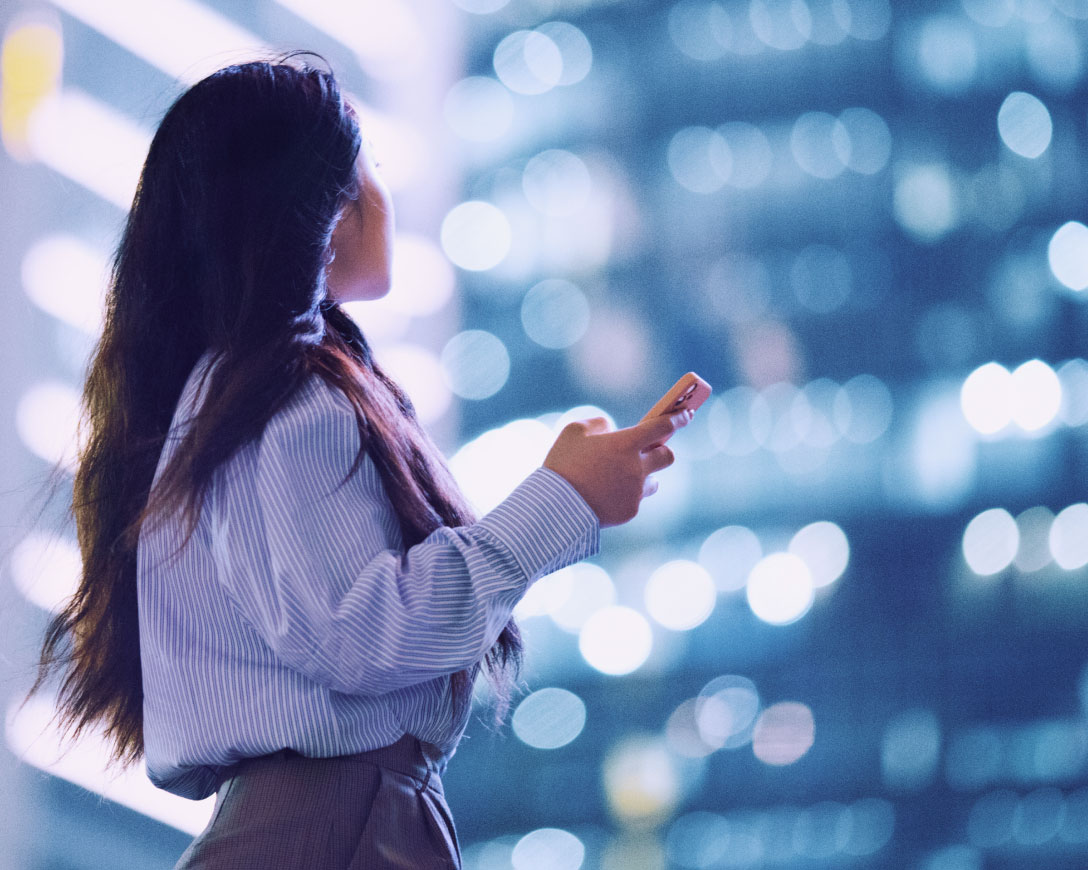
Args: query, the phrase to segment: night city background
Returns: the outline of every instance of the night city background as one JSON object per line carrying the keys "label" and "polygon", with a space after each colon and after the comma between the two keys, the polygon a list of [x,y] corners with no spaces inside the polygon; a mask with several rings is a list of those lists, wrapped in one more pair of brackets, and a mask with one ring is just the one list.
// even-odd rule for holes
{"label": "night city background", "polygon": [[602,531],[600,555],[538,581],[516,610],[528,645],[522,693],[504,730],[487,727],[484,701],[444,778],[468,870],[716,870],[724,868],[1088,869],[1088,0],[613,0],[4,0],[0,76],[0,318],[4,324],[0,394],[0,699],[6,707],[0,754],[0,870],[168,869],[208,820],[213,799],[196,804],[153,789],[141,768],[107,776],[94,734],[61,757],[47,693],[24,706],[48,612],[75,587],[79,553],[64,511],[68,476],[48,500],[52,468],[71,469],[81,376],[100,323],[107,268],[155,125],[182,90],[221,65],[300,47],[321,53],[356,100],[398,209],[394,288],[385,300],[348,305],[387,368],[405,387],[478,511],[488,511],[537,465],[566,421],[602,414],[628,427],[689,369],[713,384],[714,396],[670,443],[678,458],[631,524]]}

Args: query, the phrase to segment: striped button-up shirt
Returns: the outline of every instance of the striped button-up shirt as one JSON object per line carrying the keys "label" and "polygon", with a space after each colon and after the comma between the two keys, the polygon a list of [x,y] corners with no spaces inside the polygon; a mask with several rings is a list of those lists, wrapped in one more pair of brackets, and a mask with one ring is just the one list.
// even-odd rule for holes
{"label": "striped button-up shirt", "polygon": [[[438,528],[416,546],[405,549],[395,514],[371,457],[341,486],[360,444],[353,412],[345,396],[315,375],[270,421],[260,439],[239,451],[215,476],[191,539],[183,548],[181,520],[145,525],[138,544],[138,593],[146,770],[155,786],[197,800],[214,792],[228,767],[240,759],[290,748],[313,758],[349,754],[391,744],[407,732],[452,754],[467,724],[467,710],[456,722],[451,707],[451,673],[478,665],[531,583],[543,576],[598,552],[600,525],[595,513],[565,478],[541,466],[524,479],[505,500],[472,525]],[[155,479],[170,457],[181,427],[199,406],[207,356],[196,365],[181,397]]]}

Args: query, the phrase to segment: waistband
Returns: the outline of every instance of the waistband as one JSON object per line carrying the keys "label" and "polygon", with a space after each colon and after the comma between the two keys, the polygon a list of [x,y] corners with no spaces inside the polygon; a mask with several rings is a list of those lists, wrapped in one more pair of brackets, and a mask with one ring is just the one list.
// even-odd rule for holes
{"label": "waistband", "polygon": [[448,759],[437,746],[421,740],[407,733],[396,742],[386,746],[351,754],[327,757],[310,757],[288,747],[266,755],[245,759],[231,769],[226,779],[255,764],[270,762],[311,762],[322,763],[335,762],[353,764],[369,764],[406,775],[420,782],[420,787],[425,788],[434,778],[440,786],[440,777],[444,773]]}

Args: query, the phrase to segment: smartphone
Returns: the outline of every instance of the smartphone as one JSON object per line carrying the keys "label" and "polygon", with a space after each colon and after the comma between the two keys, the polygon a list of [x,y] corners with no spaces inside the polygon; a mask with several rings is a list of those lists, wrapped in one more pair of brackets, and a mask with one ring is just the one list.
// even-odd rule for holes
{"label": "smartphone", "polygon": [[[690,410],[694,411],[700,407],[711,394],[712,388],[708,383],[694,372],[688,372],[681,377],[644,416],[640,423],[657,416],[674,414],[684,410]],[[666,442],[663,441],[646,448],[650,449]]]}

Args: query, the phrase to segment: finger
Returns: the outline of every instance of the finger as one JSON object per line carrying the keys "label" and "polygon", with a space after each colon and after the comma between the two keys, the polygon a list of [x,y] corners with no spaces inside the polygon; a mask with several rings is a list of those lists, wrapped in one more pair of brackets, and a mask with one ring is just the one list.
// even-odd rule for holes
{"label": "finger", "polygon": [[662,445],[640,453],[645,474],[649,474],[658,471],[671,465],[675,460],[675,456],[672,450],[666,445]]}
{"label": "finger", "polygon": [[659,485],[657,480],[652,477],[648,477],[644,480],[642,498],[645,498],[657,492]]}
{"label": "finger", "polygon": [[686,425],[694,417],[694,412],[687,410],[670,415],[662,415],[655,417],[629,428],[633,440],[638,447],[642,449],[661,443],[679,429]]}

